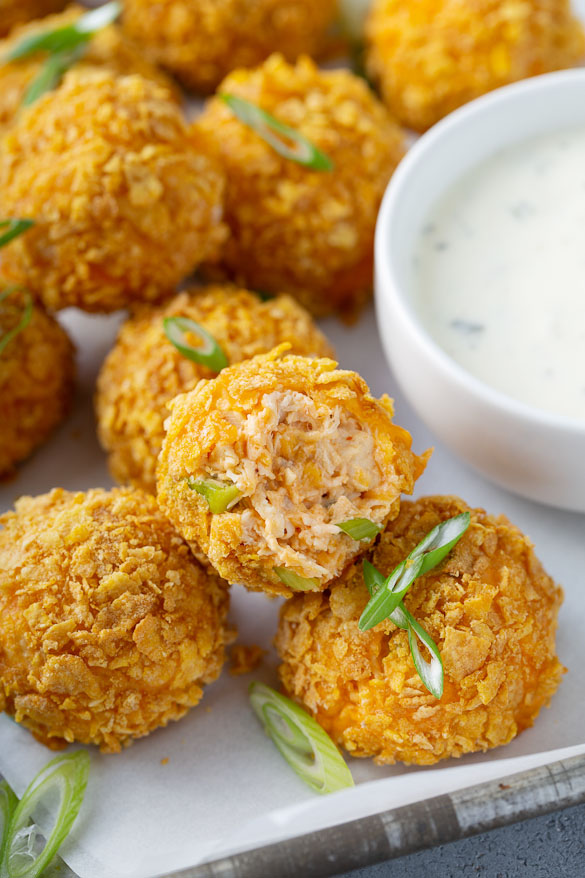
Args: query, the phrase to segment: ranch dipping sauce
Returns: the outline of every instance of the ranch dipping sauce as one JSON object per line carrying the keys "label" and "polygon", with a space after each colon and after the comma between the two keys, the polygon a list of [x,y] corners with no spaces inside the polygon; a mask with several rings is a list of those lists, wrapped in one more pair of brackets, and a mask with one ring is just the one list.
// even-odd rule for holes
{"label": "ranch dipping sauce", "polygon": [[554,413],[585,420],[585,125],[550,135],[538,136],[502,151],[463,177],[435,206],[421,234],[414,261],[414,304],[426,329],[452,358],[481,381],[523,402]]}

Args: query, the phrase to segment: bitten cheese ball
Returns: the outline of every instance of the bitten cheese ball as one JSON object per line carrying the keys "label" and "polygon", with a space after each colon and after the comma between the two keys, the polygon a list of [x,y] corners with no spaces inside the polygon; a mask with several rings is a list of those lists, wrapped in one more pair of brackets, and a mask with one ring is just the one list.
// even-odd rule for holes
{"label": "bitten cheese ball", "polygon": [[109,72],[69,71],[58,90],[47,93],[20,115],[0,141],[0,215],[33,218],[36,225],[3,252],[3,271],[16,281],[24,284],[52,310],[74,305],[88,311],[109,311],[141,301],[159,300],[201,261],[214,253],[225,235],[221,220],[224,176],[201,143],[188,130],[181,113],[167,90],[140,76],[117,77]]}
{"label": "bitten cheese ball", "polygon": [[289,296],[282,296],[266,301],[247,291],[228,287],[213,286],[181,293],[160,308],[143,307],[122,326],[116,344],[106,359],[99,376],[96,404],[100,441],[109,454],[110,471],[119,482],[127,482],[156,493],[156,462],[165,436],[164,423],[169,414],[167,403],[179,394],[193,389],[200,379],[215,376],[211,370],[184,357],[166,337],[163,325],[164,318],[180,316],[190,318],[210,333],[220,346],[231,364],[272,349],[281,342],[290,342],[295,353],[310,356],[330,356],[333,352],[325,338],[305,311]]}
{"label": "bitten cheese ball", "polygon": [[291,595],[294,590],[321,590],[368,546],[346,535],[337,525],[359,517],[381,524],[398,515],[401,492],[410,493],[427,460],[412,454],[410,434],[392,422],[392,403],[387,397],[377,400],[370,395],[367,385],[355,372],[337,370],[335,361],[282,354],[286,346],[223,370],[214,380],[200,382],[194,390],[173,400],[157,473],[158,501],[181,533],[228,581],[273,594]]}
{"label": "bitten cheese ball", "polygon": [[336,13],[336,0],[319,0],[318,4],[309,0],[156,0],[124,0],[123,24],[128,33],[139,43],[155,62],[159,63],[175,74],[186,86],[204,93],[212,91],[228,72],[237,67],[251,67],[261,62],[275,50],[294,61],[300,54],[316,55],[325,46],[327,31]]}
{"label": "bitten cheese ball", "polygon": [[[73,347],[64,329],[38,305],[34,305],[28,325],[11,339],[0,354],[0,476],[9,475],[17,464],[25,459],[45,441],[69,410],[72,398],[75,372]],[[26,311],[25,295],[16,291],[2,298],[2,291],[5,286],[0,280],[0,343],[19,325]]]}
{"label": "bitten cheese ball", "polygon": [[55,750],[72,741],[98,745],[103,752],[114,752],[172,720],[177,720],[202,699],[202,686],[218,678],[224,659],[224,645],[231,639],[224,623],[229,600],[226,584],[195,561],[187,546],[158,509],[152,496],[127,489],[72,493],[57,488],[47,495],[20,498],[14,511],[0,517],[0,671],[0,707],[29,729],[38,740]]}
{"label": "bitten cheese ball", "polygon": [[335,313],[353,317],[370,295],[372,285],[374,229],[379,206],[385,188],[404,151],[404,136],[362,79],[345,70],[320,71],[309,58],[301,58],[295,66],[288,65],[280,55],[272,55],[258,70],[237,70],[221,84],[219,91],[247,99],[306,137],[334,162],[332,171],[315,171],[281,156],[260,135],[240,121],[218,96],[210,100],[193,130],[205,134],[218,151],[227,175],[225,213],[231,234],[223,250],[222,269],[244,286],[271,292],[287,292],[297,297],[311,312],[319,316]]}
{"label": "bitten cheese ball", "polygon": [[0,36],[7,34],[16,26],[32,19],[48,15],[51,13],[57,12],[65,6],[66,0],[0,0]]}
{"label": "bitten cheese ball", "polygon": [[496,88],[524,78],[571,66],[579,62],[585,52],[585,43],[582,25],[572,13],[569,0],[445,0],[415,0],[405,3],[400,0],[373,0],[366,28],[368,74],[379,86],[388,108],[401,123],[418,131],[424,131],[444,116],[463,104]]}
{"label": "bitten cheese ball", "polygon": [[[139,74],[148,79],[156,81],[170,89],[174,88],[170,79],[144,58],[140,49],[124,34],[119,26],[112,24],[96,32],[88,44],[82,57],[75,65],[75,70],[85,70],[95,68],[104,68],[118,75]],[[17,117],[28,88],[40,72],[47,58],[47,54],[42,52],[14,61],[0,64],[0,133]],[[0,42],[0,59],[4,59],[22,40],[40,32],[63,27],[75,22],[87,9],[74,5],[61,14],[50,16],[15,29],[8,38]]]}
{"label": "bitten cheese ball", "polygon": [[[397,761],[424,765],[505,744],[533,723],[541,708],[550,702],[564,670],[555,654],[555,629],[563,592],[543,570],[528,539],[503,516],[496,518],[474,508],[469,528],[444,562],[414,582],[404,601],[406,608],[430,634],[441,651],[445,675],[444,694],[439,701],[427,691],[416,672],[409,649],[407,633],[388,620],[363,633],[357,622],[370,597],[357,564],[324,593],[294,596],[282,609],[276,644],[283,663],[278,671],[286,692],[305,706],[338,744],[355,757],[374,757],[376,762],[389,765]],[[389,524],[368,557],[384,575],[390,573],[434,526],[470,508],[457,497],[429,497],[403,503],[399,516]]]}

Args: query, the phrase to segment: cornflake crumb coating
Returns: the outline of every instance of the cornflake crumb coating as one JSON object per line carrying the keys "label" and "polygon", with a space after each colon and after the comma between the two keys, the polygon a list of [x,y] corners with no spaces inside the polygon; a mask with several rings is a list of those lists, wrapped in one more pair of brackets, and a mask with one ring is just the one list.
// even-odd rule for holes
{"label": "cornflake crumb coating", "polygon": [[305,136],[331,159],[335,167],[330,171],[314,171],[281,156],[253,130],[242,123],[219,97],[212,98],[192,129],[207,136],[211,147],[215,145],[227,175],[225,214],[231,233],[224,248],[221,268],[242,285],[271,292],[287,292],[297,297],[311,312],[319,316],[338,312],[351,319],[369,298],[372,288],[374,227],[383,192],[405,149],[403,133],[362,79],[345,70],[323,71],[305,56],[292,67],[279,55],[272,55],[259,69],[234,71],[218,89],[249,100]]}
{"label": "cornflake crumb coating", "polygon": [[236,676],[248,674],[256,669],[261,663],[266,652],[266,650],[255,644],[250,645],[238,644],[231,648],[230,653],[230,674]]}
{"label": "cornflake crumb coating", "polygon": [[74,305],[88,311],[109,311],[138,302],[160,299],[203,260],[214,253],[226,234],[221,219],[224,180],[222,172],[185,123],[168,90],[140,76],[117,77],[108,72],[69,71],[58,89],[45,95],[19,116],[0,141],[0,216],[34,217],[36,225],[3,252],[3,269],[11,278],[28,286],[51,310]]}
{"label": "cornflake crumb coating", "polygon": [[374,0],[366,23],[367,69],[370,76],[380,87],[382,95],[390,111],[405,125],[419,131],[424,131],[459,106],[489,91],[520,79],[572,66],[581,60],[585,52],[585,44],[582,24],[572,13],[569,0],[411,0]]}
{"label": "cornflake crumb coating", "polygon": [[[186,539],[231,583],[240,583],[255,591],[291,596],[291,585],[284,583],[275,567],[311,580],[304,587],[320,590],[367,547],[367,542],[357,542],[338,528],[338,522],[362,516],[382,524],[398,514],[401,492],[410,493],[429,456],[417,457],[411,450],[411,436],[392,422],[393,406],[388,397],[373,399],[364,380],[354,372],[337,370],[334,360],[285,355],[286,344],[273,351],[225,369],[213,380],[203,381],[192,391],[174,399],[157,471],[158,502]],[[221,482],[237,487],[240,496],[227,511],[211,513],[207,500],[189,485],[195,480]]]}
{"label": "cornflake crumb coating", "polygon": [[0,36],[7,34],[15,27],[27,21],[57,12],[62,9],[65,5],[66,0],[0,0]]}
{"label": "cornflake crumb coating", "polygon": [[310,356],[333,356],[332,348],[305,310],[287,295],[262,302],[256,294],[226,286],[213,286],[180,293],[160,308],[144,306],[123,324],[114,347],[106,359],[99,375],[96,405],[100,441],[109,454],[109,467],[116,480],[156,493],[156,462],[165,436],[164,423],[169,414],[167,403],[179,394],[193,389],[201,378],[212,378],[215,373],[183,356],[167,339],[163,326],[164,317],[185,316],[197,322],[213,336],[231,364],[272,349],[281,342],[289,341],[295,353]]}
{"label": "cornflake crumb coating", "polygon": [[314,57],[325,47],[328,27],[332,23],[336,10],[336,0],[243,0],[159,0],[155,4],[149,0],[125,0],[123,22],[125,29],[140,44],[153,60],[169,69],[188,87],[207,94],[232,70],[238,67],[251,67],[260,63],[275,50],[292,60],[304,53]]}
{"label": "cornflake crumb coating", "polygon": [[[73,393],[75,371],[73,346],[64,329],[39,305],[35,305],[28,326],[14,337],[0,355],[0,476],[10,475],[16,464],[28,457],[36,448],[44,442],[69,411]],[[18,325],[24,313],[25,301],[23,294],[14,293],[0,302],[0,338]],[[0,279],[0,292],[7,286]]]}
{"label": "cornflake crumb coating", "polygon": [[[112,24],[95,33],[88,44],[81,59],[75,65],[75,70],[85,70],[95,68],[104,68],[118,75],[138,74],[164,85],[171,90],[175,89],[171,79],[144,58],[142,52],[131,39],[124,34],[118,25]],[[21,59],[0,65],[0,133],[16,118],[28,88],[39,73],[48,57],[47,53],[41,52]],[[71,5],[61,14],[48,16],[40,21],[35,21],[15,29],[8,38],[0,42],[0,58],[4,59],[23,39],[43,31],[47,31],[66,26],[76,21],[80,15],[88,10],[76,5]]]}
{"label": "cornflake crumb coating", "polygon": [[231,637],[224,624],[229,601],[227,586],[215,574],[200,567],[181,538],[158,509],[152,496],[127,489],[93,490],[83,494],[56,489],[44,496],[20,498],[14,511],[1,516],[0,545],[0,708],[28,727],[37,739],[55,750],[72,741],[99,745],[102,752],[116,752],[136,739],[182,716],[202,698],[202,685],[217,679],[224,660],[224,647]]}
{"label": "cornflake crumb coating", "polygon": [[[416,672],[408,646],[407,633],[386,620],[367,632],[359,632],[358,620],[369,599],[360,566],[355,566],[325,593],[293,597],[282,609],[276,645],[283,662],[279,671],[286,692],[305,706],[338,744],[355,757],[374,757],[376,762],[389,765],[397,761],[424,765],[505,744],[533,723],[541,708],[549,703],[565,670],[555,655],[555,629],[563,592],[544,571],[529,540],[503,516],[493,518],[480,509],[471,510],[471,526],[442,565],[417,580],[406,596],[405,605],[439,645],[446,673],[443,699],[437,700],[426,690]],[[456,497],[429,497],[403,504],[398,518],[391,523],[368,558],[387,575],[439,521],[466,511],[469,507]]]}

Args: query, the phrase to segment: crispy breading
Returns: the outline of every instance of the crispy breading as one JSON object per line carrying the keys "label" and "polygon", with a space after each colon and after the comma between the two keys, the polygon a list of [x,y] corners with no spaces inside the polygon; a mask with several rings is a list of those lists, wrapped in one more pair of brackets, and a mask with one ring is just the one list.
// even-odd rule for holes
{"label": "crispy breading", "polygon": [[[362,378],[354,372],[337,370],[334,360],[285,355],[286,344],[273,351],[225,369],[213,380],[201,381],[195,389],[174,399],[157,471],[158,501],[185,538],[231,583],[241,583],[251,589],[289,596],[293,587],[283,582],[275,567],[308,579],[305,588],[321,589],[368,546],[342,532],[336,523],[361,516],[383,524],[398,514],[401,492],[412,493],[414,482],[426,465],[426,456],[419,458],[411,450],[411,435],[392,421],[393,407],[388,397],[374,399]],[[227,511],[212,513],[206,499],[191,487],[193,480],[218,482],[237,487],[240,496]]]}
{"label": "crispy breading", "polygon": [[76,494],[57,489],[46,495],[20,498],[14,511],[0,517],[0,674],[0,708],[28,727],[37,739],[53,749],[74,741],[99,745],[102,752],[117,752],[135,739],[182,716],[202,698],[202,685],[217,679],[224,660],[224,647],[232,634],[224,627],[229,598],[227,586],[212,572],[203,570],[150,495],[127,489],[97,490]]}
{"label": "crispy breading", "polygon": [[289,341],[295,353],[310,356],[332,356],[333,351],[325,338],[302,307],[288,296],[280,296],[264,302],[250,292],[227,286],[212,286],[180,293],[160,308],[144,306],[121,327],[116,344],[106,359],[98,378],[96,405],[100,441],[109,454],[109,465],[114,478],[156,493],[156,462],[164,437],[164,422],[168,415],[167,403],[180,393],[193,389],[201,378],[211,378],[214,374],[208,368],[187,359],[168,341],[164,332],[163,319],[170,316],[186,316],[202,326],[215,338],[231,364],[272,349],[281,342]]}
{"label": "crispy breading", "polygon": [[[544,571],[529,540],[503,516],[495,518],[478,509],[471,510],[471,526],[442,565],[417,580],[406,596],[405,606],[432,636],[441,651],[445,673],[444,696],[438,701],[424,687],[414,668],[406,632],[386,620],[367,632],[359,632],[358,620],[370,597],[357,564],[323,594],[297,595],[283,606],[276,644],[283,663],[278,671],[286,691],[305,706],[332,737],[353,756],[372,757],[379,763],[405,762],[427,765],[444,758],[504,745],[530,725],[557,689],[564,669],[555,654],[555,629],[563,592]],[[387,575],[437,523],[470,508],[457,497],[429,497],[403,503],[399,517],[388,525],[377,546],[366,556]]]}
{"label": "crispy breading", "polygon": [[[138,74],[164,85],[171,91],[175,89],[171,79],[144,58],[142,52],[117,24],[112,24],[100,30],[93,35],[82,57],[75,65],[76,69],[104,68],[118,75]],[[21,107],[27,89],[40,72],[46,60],[46,53],[37,53],[13,62],[0,62],[0,133],[13,121]],[[87,9],[73,4],[62,14],[48,16],[40,21],[34,21],[15,29],[8,38],[0,42],[0,59],[4,59],[24,38],[43,31],[56,29],[73,23]]]}
{"label": "crispy breading", "polygon": [[[0,355],[0,477],[11,473],[16,464],[28,457],[39,445],[43,443],[69,410],[73,392],[75,370],[73,346],[64,329],[39,305],[35,304],[29,324],[13,338]],[[22,318],[25,308],[25,296],[15,291],[0,302],[0,337],[15,328]],[[0,281],[0,295],[5,285]]]}
{"label": "crispy breading", "polygon": [[194,132],[203,132],[216,147],[227,174],[226,217],[231,233],[223,251],[221,268],[245,287],[273,292],[287,292],[295,296],[315,315],[339,313],[351,319],[370,296],[372,284],[374,227],[383,192],[405,149],[403,133],[362,79],[346,70],[320,71],[310,59],[303,57],[292,67],[279,55],[272,55],[259,69],[234,71],[218,89],[249,100],[305,136],[331,159],[335,167],[330,171],[313,171],[278,154],[266,141],[239,120],[219,97],[211,99],[194,126]]}
{"label": "crispy breading", "polygon": [[267,651],[256,644],[249,645],[237,644],[230,649],[230,674],[236,676],[248,674],[256,669],[261,663]]}
{"label": "crispy breading", "polygon": [[66,0],[0,0],[0,36],[7,34],[16,26],[33,19],[55,13],[62,9],[66,5]]}
{"label": "crispy breading", "polygon": [[212,91],[226,74],[237,67],[250,67],[262,62],[271,52],[278,51],[292,61],[303,53],[314,56],[325,47],[328,27],[332,22],[336,9],[336,0],[248,0],[156,0],[124,0],[123,26],[153,60],[171,70],[186,86],[205,93]]}
{"label": "crispy breading", "polygon": [[0,216],[34,217],[36,225],[3,252],[3,271],[16,281],[27,285],[51,310],[75,305],[89,311],[110,311],[136,302],[160,299],[218,247],[226,233],[221,221],[224,180],[221,170],[186,125],[180,110],[166,89],[138,75],[118,77],[107,71],[94,72],[69,71],[59,89],[46,94],[19,116],[0,141]]}
{"label": "crispy breading", "polygon": [[412,0],[374,0],[366,25],[368,73],[379,86],[389,110],[406,126],[422,132],[461,105],[496,88],[524,78],[575,65],[585,55],[585,44],[582,23],[572,14],[570,0]]}

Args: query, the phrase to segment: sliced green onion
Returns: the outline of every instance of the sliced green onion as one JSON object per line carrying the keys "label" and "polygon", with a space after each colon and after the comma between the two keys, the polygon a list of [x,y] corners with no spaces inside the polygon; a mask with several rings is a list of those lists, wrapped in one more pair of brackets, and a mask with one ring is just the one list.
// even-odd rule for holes
{"label": "sliced green onion", "polygon": [[364,581],[367,587],[371,597],[373,597],[376,593],[385,584],[386,579],[375,566],[365,559],[363,562],[363,571]]}
{"label": "sliced green onion", "polygon": [[110,2],[83,15],[71,24],[51,30],[39,32],[26,37],[16,45],[14,49],[5,56],[4,62],[20,59],[41,51],[56,53],[71,50],[89,41],[93,33],[113,22],[121,12],[121,4],[117,2]]}
{"label": "sliced green onion", "polygon": [[[189,318],[177,316],[163,319],[164,332],[168,339],[182,355],[191,360],[207,367],[217,373],[228,365],[227,357],[214,338],[202,327],[197,323]],[[197,336],[202,342],[201,347],[194,347],[185,340],[185,333],[191,333]]]}
{"label": "sliced green onion", "polygon": [[337,523],[337,526],[356,541],[367,540],[373,539],[379,532],[383,530],[383,526],[365,518],[357,518]]}
{"label": "sliced green onion", "polygon": [[[3,857],[0,867],[1,878],[38,878],[56,854],[58,849],[68,834],[82,803],[88,779],[90,759],[86,751],[78,751],[72,754],[58,757],[47,764],[31,782],[14,812],[8,830]],[[40,809],[46,812],[52,803],[55,792],[59,795],[59,807],[54,826],[43,848],[39,851],[41,833],[34,821],[35,810]]]}
{"label": "sliced green onion", "polygon": [[201,495],[207,500],[210,511],[214,514],[222,513],[228,510],[241,497],[241,493],[236,485],[209,479],[209,480],[196,479],[189,477],[187,481],[189,487]]}
{"label": "sliced green onion", "polygon": [[[250,101],[232,94],[223,93],[219,96],[227,105],[242,123],[251,128],[281,156],[316,171],[331,171],[334,166],[330,158],[299,132],[293,128],[279,121],[273,116]],[[287,144],[283,138],[293,142],[294,146]]]}
{"label": "sliced green onion", "polygon": [[7,347],[14,338],[28,326],[32,317],[33,311],[33,301],[29,292],[18,286],[12,286],[1,292],[0,293],[0,304],[10,295],[16,291],[22,291],[25,297],[22,315],[17,325],[0,337],[0,357]]}
{"label": "sliced green onion", "polygon": [[[379,587],[368,603],[359,621],[360,630],[368,630],[389,616],[400,603],[410,586],[418,576],[423,575],[440,563],[452,549],[469,527],[470,513],[466,512],[442,522],[430,531],[425,537],[412,551],[405,560],[400,563],[385,580],[383,587]],[[368,570],[368,575],[371,581],[372,574]]]}
{"label": "sliced green onion", "polygon": [[47,59],[36,76],[30,84],[22,101],[23,106],[29,106],[45,93],[54,89],[60,82],[64,74],[83,56],[85,49],[84,45],[79,45],[74,48],[53,53]]}
{"label": "sliced green onion", "polygon": [[295,591],[312,591],[319,590],[320,585],[317,579],[304,577],[284,567],[275,567],[274,571],[285,585]]}
{"label": "sliced green onion", "polygon": [[0,230],[7,227],[7,231],[0,235],[0,248],[4,246],[34,225],[34,221],[29,219],[10,219],[0,221]]}
{"label": "sliced green onion", "polygon": [[10,823],[15,810],[18,804],[18,799],[6,781],[0,782],[0,864],[1,866]]}
{"label": "sliced green onion", "polygon": [[258,682],[250,684],[249,691],[251,705],[268,735],[272,740],[281,754],[298,776],[315,792],[325,794],[352,787],[354,783],[349,769],[332,740],[316,721],[305,711],[288,698],[279,694],[272,688]]}

